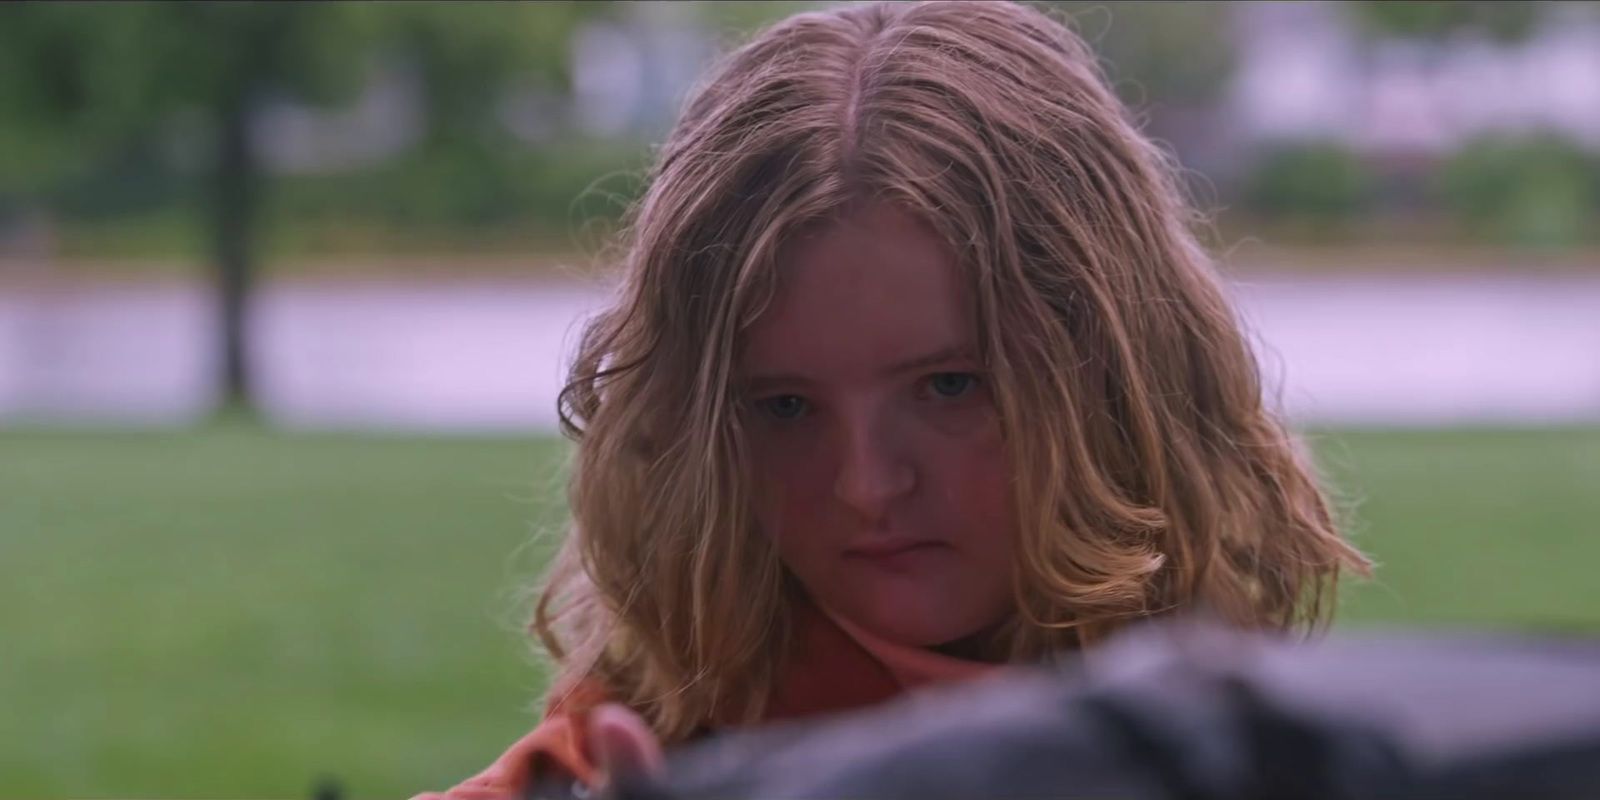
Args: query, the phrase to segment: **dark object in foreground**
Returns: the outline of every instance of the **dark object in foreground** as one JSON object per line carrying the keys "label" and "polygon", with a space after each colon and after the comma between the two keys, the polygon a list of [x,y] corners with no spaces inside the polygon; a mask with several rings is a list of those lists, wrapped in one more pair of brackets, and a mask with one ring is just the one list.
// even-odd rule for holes
{"label": "dark object in foreground", "polygon": [[1096,800],[1174,798],[1542,798],[1600,798],[1600,644],[1488,635],[1337,636],[1316,646],[1277,643],[1194,625],[1150,625],[1110,643],[1087,659],[1050,669],[1032,669],[954,689],[925,692],[869,711],[719,737],[672,754],[664,781],[624,783],[617,795],[628,800],[918,798],[1080,798]]}

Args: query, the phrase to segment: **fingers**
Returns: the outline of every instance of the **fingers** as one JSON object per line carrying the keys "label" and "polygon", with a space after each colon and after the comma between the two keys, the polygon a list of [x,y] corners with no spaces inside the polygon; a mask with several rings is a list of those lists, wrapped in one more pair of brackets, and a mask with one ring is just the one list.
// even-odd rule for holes
{"label": "fingers", "polygon": [[588,725],[589,746],[600,775],[599,780],[602,787],[609,786],[622,777],[662,777],[665,772],[665,759],[662,745],[643,718],[623,705],[608,703],[596,708],[591,714]]}

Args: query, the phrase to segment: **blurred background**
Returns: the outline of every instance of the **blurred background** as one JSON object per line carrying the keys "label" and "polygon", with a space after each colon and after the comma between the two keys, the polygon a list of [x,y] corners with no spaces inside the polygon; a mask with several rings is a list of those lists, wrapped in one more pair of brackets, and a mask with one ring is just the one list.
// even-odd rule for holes
{"label": "blurred background", "polygon": [[[520,633],[532,581],[562,520],[563,443],[554,435],[555,395],[581,320],[607,298],[604,246],[687,89],[710,58],[762,22],[823,3],[793,2],[265,3],[33,3],[0,5],[0,797],[306,797],[322,789],[365,799],[446,788],[483,767],[532,725],[543,675]],[[1472,626],[1595,632],[1600,620],[1600,230],[1600,3],[1583,2],[1054,3],[1098,49],[1118,90],[1187,168],[1191,192],[1216,218],[1211,240],[1258,343],[1274,399],[1308,437],[1379,574],[1343,595],[1342,626]]]}

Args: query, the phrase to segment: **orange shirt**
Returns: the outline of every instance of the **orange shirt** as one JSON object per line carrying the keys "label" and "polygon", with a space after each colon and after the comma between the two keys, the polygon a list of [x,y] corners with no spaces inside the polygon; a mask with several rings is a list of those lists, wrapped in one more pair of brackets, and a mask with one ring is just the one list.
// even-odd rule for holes
{"label": "orange shirt", "polygon": [[[770,721],[848,710],[883,702],[907,690],[926,685],[968,679],[993,669],[993,665],[957,659],[917,648],[898,645],[872,635],[845,620],[807,605],[796,610],[796,653],[786,667],[764,719]],[[482,772],[446,792],[420,794],[413,800],[507,800],[521,796],[533,781],[553,777],[569,777],[583,784],[592,784],[596,770],[587,753],[584,723],[588,711],[609,699],[597,685],[580,683],[569,692],[553,693],[544,720]]]}

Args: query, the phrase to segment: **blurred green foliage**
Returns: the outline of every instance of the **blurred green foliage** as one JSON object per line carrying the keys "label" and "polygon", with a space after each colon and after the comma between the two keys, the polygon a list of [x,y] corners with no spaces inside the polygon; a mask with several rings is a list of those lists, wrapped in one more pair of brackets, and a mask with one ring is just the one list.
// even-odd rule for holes
{"label": "blurred green foliage", "polygon": [[583,2],[471,2],[429,2],[377,4],[384,47],[407,55],[422,68],[430,141],[492,137],[500,132],[494,112],[502,91],[516,79],[539,75],[564,88],[570,81],[570,48],[575,30],[586,21],[618,13],[614,0],[587,0]]}
{"label": "blurred green foliage", "polygon": [[[444,251],[475,241],[545,241],[549,249],[587,248],[589,225],[613,222],[639,191],[648,156],[644,132],[604,140],[557,119],[545,141],[519,140],[505,128],[496,104],[508,88],[542,87],[554,120],[571,99],[571,56],[576,31],[602,19],[649,28],[647,5],[607,2],[238,3],[196,4],[160,2],[0,4],[0,227],[11,212],[43,208],[54,218],[65,255],[196,256],[217,249],[206,216],[214,210],[215,134],[228,97],[245,84],[255,93],[340,109],[384,66],[407,65],[420,79],[427,126],[421,144],[383,163],[342,173],[269,175],[253,208],[263,251],[287,258],[391,239],[409,245],[432,236]],[[1316,141],[1259,148],[1200,181],[1222,206],[1283,227],[1275,233],[1321,239],[1394,233],[1419,220],[1449,219],[1420,233],[1463,242],[1555,247],[1590,241],[1585,215],[1594,216],[1593,158],[1567,142],[1530,138],[1525,143],[1486,140],[1400,175],[1336,143]],[[1216,138],[1217,117],[1236,67],[1234,6],[1220,2],[1037,2],[1070,23],[1093,45],[1114,85],[1153,135],[1186,159],[1186,141]],[[1524,39],[1554,4],[1543,2],[1382,2],[1347,4],[1367,39],[1402,38],[1443,41],[1467,32],[1511,43]],[[689,2],[676,19],[694,20],[722,45],[733,44],[758,26],[825,3]],[[1425,215],[1396,215],[1396,193],[1428,203]],[[174,167],[174,147],[199,170]],[[173,145],[181,122],[189,138]]]}
{"label": "blurred green foliage", "polygon": [[1431,0],[1355,0],[1349,4],[1358,19],[1370,33],[1391,37],[1439,39],[1466,32],[1481,33],[1503,42],[1516,42],[1527,36],[1550,3],[1543,0],[1475,0],[1471,2]]}
{"label": "blurred green foliage", "polygon": [[[572,31],[585,20],[615,12],[610,0],[570,3],[280,3],[258,1],[221,3],[134,2],[26,3],[0,5],[0,108],[7,112],[2,130],[9,136],[70,133],[68,145],[113,145],[153,134],[162,117],[174,110],[210,107],[245,81],[254,89],[284,92],[311,105],[332,106],[348,102],[364,86],[380,55],[402,56],[422,68],[431,128],[446,131],[489,124],[493,101],[509,76],[542,75],[564,86],[567,78]],[[39,161],[8,157],[0,165],[22,169],[42,167]],[[0,185],[14,186],[8,171],[0,174]]]}
{"label": "blurred green foliage", "polygon": [[1065,20],[1092,46],[1115,90],[1131,105],[1157,113],[1164,108],[1190,108],[1208,105],[1219,100],[1235,67],[1228,3],[1211,0],[1192,2],[1134,2],[1116,3],[1071,1],[1033,2],[1037,6]]}
{"label": "blurred green foliage", "polygon": [[568,140],[540,148],[498,147],[473,141],[415,151],[361,173],[292,176],[281,181],[271,202],[275,225],[304,231],[325,226],[330,219],[371,222],[384,221],[401,228],[471,231],[533,224],[552,236],[596,220],[615,220],[638,194],[647,162],[643,149],[630,143]]}
{"label": "blurred green foliage", "polygon": [[262,3],[87,2],[83,3],[21,3],[0,5],[0,100],[7,157],[0,161],[0,187],[22,191],[76,174],[124,148],[159,135],[159,125],[170,112],[193,108],[214,110],[240,92],[268,86],[323,105],[349,100],[365,81],[365,50],[377,36],[375,10],[367,4],[318,3],[296,4]]}
{"label": "blurred green foliage", "polygon": [[[261,248],[272,260],[355,252],[388,253],[416,248],[471,252],[538,249],[591,251],[601,246],[603,237],[642,190],[649,157],[644,147],[629,141],[562,139],[538,148],[492,145],[481,140],[461,139],[416,149],[362,171],[277,175],[263,199]],[[116,255],[134,258],[203,259],[207,246],[192,218],[192,207],[204,199],[202,183],[164,168],[150,153],[137,153],[57,188],[52,200],[61,217],[64,254],[70,257]]]}
{"label": "blurred green foliage", "polygon": [[1434,187],[1441,201],[1466,227],[1467,232],[1478,239],[1534,248],[1555,248],[1600,241],[1600,156],[1560,136],[1538,135],[1482,137],[1465,145],[1441,167]]}
{"label": "blurred green foliage", "polygon": [[767,2],[759,2],[716,0],[694,0],[688,3],[695,15],[720,36],[726,37],[724,44],[737,44],[739,39],[766,25],[796,13],[815,10],[822,4],[816,0],[771,0]]}
{"label": "blurred green foliage", "polygon": [[[272,94],[327,108],[348,104],[385,60],[400,59],[420,71],[427,123],[424,150],[433,151],[399,170],[459,166],[475,177],[493,170],[473,169],[489,149],[507,149],[497,115],[499,94],[513,81],[535,79],[565,87],[574,27],[613,11],[614,3],[275,3],[90,2],[0,4],[0,201],[40,203],[74,219],[151,211],[168,203],[203,202],[198,184],[216,168],[209,136],[232,107]],[[200,176],[179,176],[161,151],[174,116],[197,116],[203,135],[188,146],[203,165]],[[376,184],[390,182],[380,171]]]}
{"label": "blurred green foliage", "polygon": [[[478,156],[500,136],[499,101],[510,84],[538,75],[558,81],[565,75],[573,29],[586,18],[611,12],[613,3],[292,3],[250,2],[17,3],[0,5],[0,147],[0,210],[32,202],[62,213],[50,190],[82,180],[169,135],[165,127],[175,115],[190,115],[207,134],[191,144],[200,173],[198,189],[179,193],[205,227],[220,316],[217,377],[223,413],[253,407],[253,381],[246,319],[261,250],[263,202],[271,177],[252,143],[254,112],[265,97],[285,95],[314,106],[342,105],[355,97],[385,58],[405,58],[421,72],[427,122],[422,149],[469,178],[494,173]],[[482,208],[461,208],[459,193],[453,210],[471,216]]]}
{"label": "blurred green foliage", "polygon": [[1337,142],[1310,142],[1275,146],[1261,154],[1245,190],[1245,206],[1261,218],[1323,232],[1350,225],[1372,206],[1377,184],[1373,171],[1357,153]]}

